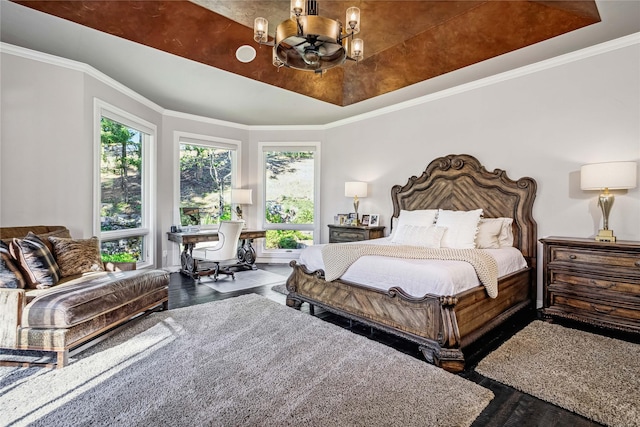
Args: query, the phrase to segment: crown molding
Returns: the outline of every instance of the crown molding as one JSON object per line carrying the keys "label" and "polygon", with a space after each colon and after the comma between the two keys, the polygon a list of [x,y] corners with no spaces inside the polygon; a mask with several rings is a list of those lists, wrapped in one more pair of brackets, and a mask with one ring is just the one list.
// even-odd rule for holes
{"label": "crown molding", "polygon": [[481,79],[410,100],[322,125],[258,125],[254,126],[231,122],[165,109],[110,77],[87,64],[9,44],[0,41],[0,53],[5,53],[82,72],[96,79],[129,97],[165,116],[172,117],[250,131],[321,131],[338,127],[377,117],[477,89],[535,73],[627,47],[640,44],[640,33],[635,33],[630,35],[582,49]]}
{"label": "crown molding", "polygon": [[138,102],[155,111],[162,114],[164,113],[164,108],[153,102],[112,78],[98,70],[88,64],[49,54],[17,46],[2,42],[0,42],[0,53],[7,53],[12,55],[61,67],[84,73],[107,85]]}

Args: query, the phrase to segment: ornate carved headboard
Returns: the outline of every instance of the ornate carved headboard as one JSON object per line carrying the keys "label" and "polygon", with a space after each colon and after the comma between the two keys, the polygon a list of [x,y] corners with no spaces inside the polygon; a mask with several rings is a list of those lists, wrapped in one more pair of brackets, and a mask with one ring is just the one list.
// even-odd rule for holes
{"label": "ornate carved headboard", "polygon": [[514,181],[509,178],[504,170],[496,169],[492,172],[487,171],[475,157],[468,155],[449,155],[432,161],[420,177],[412,176],[404,186],[396,185],[392,187],[391,192],[393,207],[393,217],[397,218],[402,210],[434,209],[467,210],[482,208],[485,218],[506,217],[513,218],[514,246],[520,249],[530,266],[536,268],[537,236],[537,225],[531,214],[536,193],[537,185],[534,179],[526,177]]}

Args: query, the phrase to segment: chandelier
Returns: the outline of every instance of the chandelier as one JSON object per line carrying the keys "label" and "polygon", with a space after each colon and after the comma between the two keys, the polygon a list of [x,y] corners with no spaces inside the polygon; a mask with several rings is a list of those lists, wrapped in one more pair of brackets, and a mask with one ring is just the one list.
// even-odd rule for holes
{"label": "chandelier", "polygon": [[356,7],[349,7],[346,12],[346,27],[338,20],[326,18],[318,15],[317,1],[291,0],[291,17],[277,25],[274,41],[268,42],[268,20],[260,17],[254,19],[254,40],[261,45],[273,46],[273,65],[279,68],[284,66],[296,69],[321,73],[329,69],[342,64],[347,60],[358,61],[363,58],[363,40],[352,37],[360,32],[360,9]]}

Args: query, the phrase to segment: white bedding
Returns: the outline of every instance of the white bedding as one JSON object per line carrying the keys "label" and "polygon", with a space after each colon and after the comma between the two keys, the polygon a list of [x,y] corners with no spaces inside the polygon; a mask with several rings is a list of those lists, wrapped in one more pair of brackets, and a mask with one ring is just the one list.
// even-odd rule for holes
{"label": "white bedding", "polygon": [[[453,295],[481,284],[472,265],[462,261],[454,261],[394,258],[381,256],[363,256],[351,265],[341,278],[343,280],[383,290],[387,290],[392,287],[398,287],[408,294],[415,297],[422,297],[427,294],[438,295]],[[498,266],[498,277],[502,277],[526,267],[526,262],[518,248],[508,247],[497,249],[481,249],[495,258]],[[312,271],[324,268],[321,251],[324,245],[316,245],[305,248],[301,253],[299,263]],[[389,237],[380,239],[356,242],[360,244],[395,245]]]}

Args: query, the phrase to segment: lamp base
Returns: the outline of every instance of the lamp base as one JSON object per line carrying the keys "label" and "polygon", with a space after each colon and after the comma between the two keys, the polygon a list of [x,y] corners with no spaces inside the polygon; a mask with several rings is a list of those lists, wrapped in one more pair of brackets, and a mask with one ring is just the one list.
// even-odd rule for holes
{"label": "lamp base", "polygon": [[613,234],[613,230],[608,230],[600,229],[598,235],[594,236],[596,241],[605,242],[615,242],[616,238]]}

